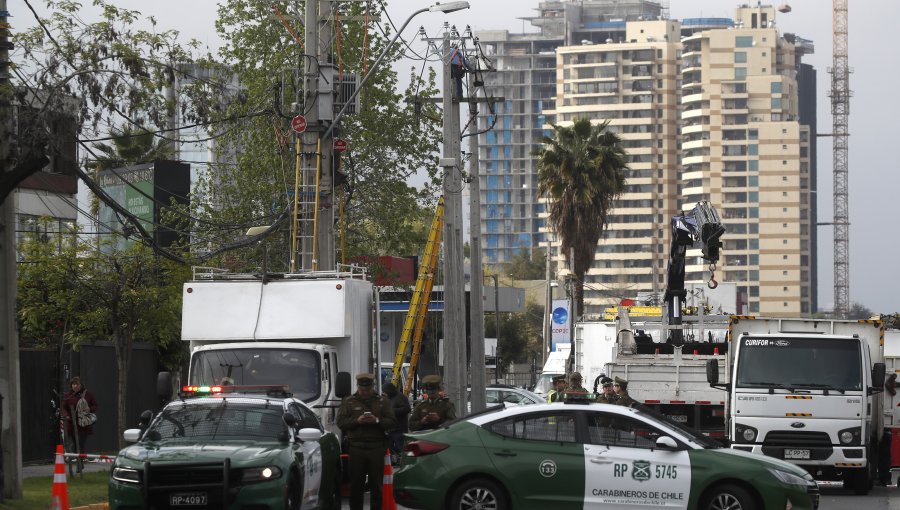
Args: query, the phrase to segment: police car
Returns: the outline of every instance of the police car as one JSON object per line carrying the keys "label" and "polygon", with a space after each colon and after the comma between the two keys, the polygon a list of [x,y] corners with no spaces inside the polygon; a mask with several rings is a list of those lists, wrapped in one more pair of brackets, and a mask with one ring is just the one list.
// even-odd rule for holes
{"label": "police car", "polygon": [[455,510],[555,509],[670,508],[712,510],[817,509],[819,489],[811,476],[800,468],[780,460],[723,448],[720,444],[647,409],[638,409],[604,404],[567,402],[535,406],[518,406],[502,410],[496,408],[462,418],[433,431],[411,435],[393,479],[395,500],[405,507],[421,509],[449,508]]}
{"label": "police car", "polygon": [[142,417],[142,428],[125,430],[124,439],[133,444],[120,451],[111,470],[109,482],[109,505],[114,510],[152,508],[209,508],[224,509],[273,508],[296,510],[311,508],[340,509],[340,443],[333,434],[324,430],[317,416],[301,400],[293,398],[284,387],[217,387],[185,387],[179,397],[166,405],[155,417],[147,410]]}

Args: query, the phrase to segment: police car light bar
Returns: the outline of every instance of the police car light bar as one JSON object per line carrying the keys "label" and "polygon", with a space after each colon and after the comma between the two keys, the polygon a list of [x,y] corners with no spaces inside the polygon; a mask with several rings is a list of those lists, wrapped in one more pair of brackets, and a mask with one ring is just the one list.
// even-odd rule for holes
{"label": "police car light bar", "polygon": [[182,387],[182,395],[187,396],[192,396],[208,395],[230,393],[248,393],[265,394],[271,396],[275,395],[282,396],[290,396],[289,385],[281,385],[220,385],[186,386]]}

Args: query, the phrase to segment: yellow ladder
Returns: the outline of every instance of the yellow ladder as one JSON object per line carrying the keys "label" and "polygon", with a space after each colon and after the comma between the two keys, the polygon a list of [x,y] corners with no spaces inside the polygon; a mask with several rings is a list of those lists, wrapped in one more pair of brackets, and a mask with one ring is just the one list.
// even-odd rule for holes
{"label": "yellow ladder", "polygon": [[410,304],[396,353],[393,367],[392,382],[395,386],[399,386],[400,382],[402,364],[409,346],[410,339],[414,340],[408,373],[403,389],[403,394],[408,394],[412,388],[420,352],[425,319],[432,290],[444,223],[444,199],[442,195],[438,203],[426,244],[415,288],[411,298]]}

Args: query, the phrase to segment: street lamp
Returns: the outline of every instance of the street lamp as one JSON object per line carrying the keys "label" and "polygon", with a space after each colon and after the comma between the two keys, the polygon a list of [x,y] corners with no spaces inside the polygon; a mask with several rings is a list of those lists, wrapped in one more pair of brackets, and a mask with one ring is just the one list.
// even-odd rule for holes
{"label": "street lamp", "polygon": [[356,88],[352,95],[350,96],[322,136],[322,138],[327,140],[337,124],[353,101],[359,94],[368,80],[379,66],[411,20],[419,14],[426,12],[436,12],[449,13],[464,9],[468,9],[470,5],[468,1],[455,1],[444,3],[436,3],[429,7],[423,8],[413,12],[396,32],[392,39],[385,47]]}
{"label": "street lamp", "polygon": [[500,346],[499,342],[500,338],[500,328],[499,305],[499,299],[498,274],[492,274],[490,275],[494,282],[495,318],[495,326],[496,330],[495,334],[496,338],[496,346],[494,354],[495,370],[495,384],[499,384],[500,363],[499,356]]}
{"label": "street lamp", "polygon": [[248,237],[260,237],[260,243],[262,244],[263,248],[262,275],[262,282],[265,286],[267,282],[267,260],[268,256],[267,251],[267,244],[264,237],[261,237],[262,236],[272,229],[272,226],[256,226],[248,228],[245,234]]}

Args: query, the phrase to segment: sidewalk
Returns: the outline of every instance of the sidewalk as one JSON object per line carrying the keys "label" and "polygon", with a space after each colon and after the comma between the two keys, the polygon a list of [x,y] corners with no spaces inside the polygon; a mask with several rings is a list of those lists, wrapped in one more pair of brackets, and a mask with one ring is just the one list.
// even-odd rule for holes
{"label": "sidewalk", "polygon": [[[52,477],[54,473],[54,464],[51,460],[46,464],[35,464],[23,466],[23,478],[40,477]],[[108,471],[111,467],[112,463],[84,462],[84,472],[89,472]]]}

